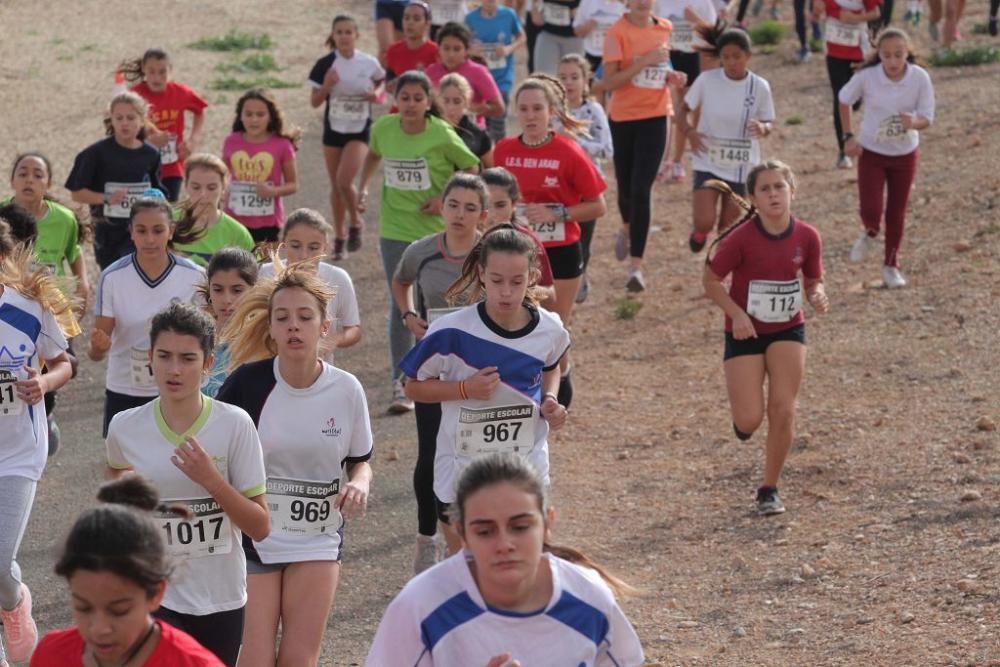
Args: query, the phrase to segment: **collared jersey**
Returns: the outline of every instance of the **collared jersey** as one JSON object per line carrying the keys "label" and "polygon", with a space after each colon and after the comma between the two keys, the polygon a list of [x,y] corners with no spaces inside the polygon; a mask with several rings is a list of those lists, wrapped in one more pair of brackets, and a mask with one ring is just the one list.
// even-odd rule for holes
{"label": "collared jersey", "polygon": [[310,387],[299,389],[291,386],[281,377],[277,357],[242,365],[232,373],[219,391],[219,399],[240,406],[250,414],[256,424],[264,454],[272,528],[270,535],[263,542],[244,543],[264,564],[340,559],[344,524],[335,506],[337,492],[346,481],[344,464],[368,461],[373,454],[373,442],[364,390],[356,377],[324,362],[321,374]]}
{"label": "collared jersey", "polygon": [[550,568],[554,592],[545,607],[533,613],[509,612],[492,607],[485,602],[471,573],[468,554],[460,552],[413,578],[389,605],[378,628],[365,664],[369,667],[393,665],[420,667],[462,667],[487,664],[491,658],[506,653],[525,666],[610,667],[639,667],[644,661],[643,650],[634,629],[617,603],[612,592],[596,572],[544,553],[541,566]]}
{"label": "collared jersey", "polygon": [[907,155],[919,147],[919,133],[916,129],[905,130],[900,122],[900,114],[907,113],[933,121],[935,112],[935,98],[933,86],[928,71],[918,65],[908,64],[900,81],[892,81],[885,73],[882,64],[858,70],[839,93],[839,101],[850,106],[860,100],[864,101],[864,114],[856,138],[865,150],[889,156]]}
{"label": "collared jersey", "polygon": [[114,469],[132,469],[154,484],[165,504],[186,503],[195,514],[189,522],[161,515],[157,520],[164,532],[169,552],[181,564],[171,580],[163,600],[163,607],[183,614],[204,615],[241,608],[246,602],[246,565],[240,539],[242,534],[205,488],[189,478],[170,461],[175,449],[189,435],[194,436],[212,459],[225,480],[249,499],[265,493],[265,474],[260,442],[252,420],[244,410],[204,396],[202,412],[191,427],[183,434],[174,433],[163,419],[159,399],[114,415],[110,424],[106,441],[107,464]]}
{"label": "collared jersey", "polygon": [[498,367],[501,382],[490,400],[467,399],[442,402],[442,417],[437,439],[434,473],[434,493],[444,503],[454,502],[456,484],[463,469],[477,456],[497,451],[513,452],[526,457],[547,483],[549,467],[548,442],[548,423],[540,415],[543,373],[556,368],[569,346],[569,335],[556,314],[530,306],[531,320],[520,331],[509,331],[501,327],[488,316],[484,301],[443,316],[432,323],[426,334],[400,363],[400,367],[410,378],[465,381],[484,367]]}

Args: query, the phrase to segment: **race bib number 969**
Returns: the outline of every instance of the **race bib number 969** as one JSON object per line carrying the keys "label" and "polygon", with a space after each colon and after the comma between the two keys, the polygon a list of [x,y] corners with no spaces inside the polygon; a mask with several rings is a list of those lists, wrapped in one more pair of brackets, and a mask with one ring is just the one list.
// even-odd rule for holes
{"label": "race bib number 969", "polygon": [[339,480],[323,481],[300,480],[283,478],[268,478],[267,483],[267,503],[271,514],[274,530],[285,534],[312,535],[323,533],[333,533],[340,529],[343,521],[340,513],[336,508],[336,499],[339,492]]}

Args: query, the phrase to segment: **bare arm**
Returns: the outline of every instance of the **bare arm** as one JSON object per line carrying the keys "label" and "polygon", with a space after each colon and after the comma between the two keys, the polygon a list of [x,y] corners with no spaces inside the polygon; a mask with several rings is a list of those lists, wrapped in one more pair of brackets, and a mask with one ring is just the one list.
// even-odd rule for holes
{"label": "bare arm", "polygon": [[104,359],[111,345],[111,337],[115,326],[115,322],[114,318],[100,316],[95,317],[95,328],[91,335],[88,351],[88,357],[93,361],[98,362]]}

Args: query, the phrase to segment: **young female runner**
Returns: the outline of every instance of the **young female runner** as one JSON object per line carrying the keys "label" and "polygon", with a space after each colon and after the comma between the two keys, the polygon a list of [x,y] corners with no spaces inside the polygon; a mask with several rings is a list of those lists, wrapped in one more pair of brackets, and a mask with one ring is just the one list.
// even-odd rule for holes
{"label": "young female runner", "polygon": [[625,4],[620,0],[582,0],[573,17],[573,26],[575,34],[583,40],[583,54],[590,66],[591,72],[596,71],[602,62],[604,50],[604,43],[608,29],[617,21],[626,10]]}
{"label": "young female runner", "polygon": [[[257,261],[252,254],[241,248],[230,247],[222,249],[213,255],[206,268],[206,280],[199,290],[208,310],[215,320],[217,331],[221,332],[225,330],[239,301],[257,282],[259,273]],[[202,387],[202,392],[208,396],[214,398],[229,374],[230,358],[228,342],[217,340],[213,355],[213,362]]]}
{"label": "young female runner", "polygon": [[409,379],[405,388],[410,399],[425,403],[441,403],[442,415],[437,435],[434,469],[434,492],[450,553],[456,553],[460,544],[458,534],[448,528],[448,506],[456,500],[456,486],[460,472],[475,458],[496,451],[516,453],[529,459],[548,483],[549,460],[547,434],[565,424],[567,410],[556,398],[560,380],[559,363],[569,348],[569,335],[557,316],[537,308],[532,290],[537,277],[534,242],[509,226],[497,226],[486,232],[465,259],[460,279],[448,290],[447,297],[466,295],[471,305],[437,319],[400,364]]}
{"label": "young female runner", "polygon": [[377,631],[365,665],[372,667],[387,665],[413,665],[417,667],[458,664],[497,667],[509,665],[580,665],[636,667],[644,663],[643,651],[636,633],[615,598],[635,591],[575,549],[549,544],[556,513],[548,502],[545,479],[522,458],[506,454],[496,454],[473,461],[460,477],[457,486],[454,519],[466,549],[410,581],[388,607]]}
{"label": "young female runner", "polygon": [[452,23],[447,25],[438,32],[437,39],[439,46],[440,61],[428,67],[425,73],[436,88],[445,75],[452,73],[457,73],[462,75],[472,87],[473,93],[470,109],[473,114],[490,118],[502,118],[506,113],[506,105],[498,87],[487,67],[470,59],[469,49],[472,43],[472,35],[468,27],[459,23]]}
{"label": "young female runner", "polygon": [[[919,131],[926,129],[933,123],[935,108],[934,90],[928,71],[917,65],[907,34],[901,30],[889,28],[883,31],[875,41],[876,50],[839,93],[839,111],[844,132],[846,155],[858,158],[858,184],[861,219],[866,231],[851,249],[850,260],[862,263],[875,248],[881,221],[884,214],[886,231],[882,275],[887,288],[901,288],[907,284],[899,268],[899,252],[904,232],[906,211],[918,164]],[[858,137],[852,133],[851,105],[863,100],[866,107]]]}
{"label": "young female runner", "polygon": [[[750,170],[746,183],[752,208],[742,222],[722,233],[710,250],[703,278],[706,294],[726,313],[724,366],[735,434],[742,440],[748,440],[761,424],[766,412],[768,425],[763,481],[756,494],[757,511],[763,516],[785,512],[777,489],[781,471],[792,444],[795,404],[805,368],[806,352],[802,294],[818,313],[826,313],[829,304],[823,283],[822,242],[816,229],[791,215],[791,205],[795,192],[794,176],[788,166],[777,160],[764,162]],[[743,201],[719,180],[711,183],[737,202]],[[728,291],[722,283],[730,274],[733,278]],[[768,389],[766,404],[763,389],[765,375]]]}
{"label": "young female runner", "polygon": [[403,38],[404,20],[404,12],[409,3],[405,0],[376,0],[375,6],[376,34],[379,52],[379,61],[385,62],[386,51],[392,43],[397,42]]}
{"label": "young female runner", "polygon": [[153,516],[175,516],[181,520],[192,518],[187,507],[161,503],[156,488],[136,474],[103,485],[96,496],[103,504],[80,515],[69,532],[55,567],[55,573],[68,581],[75,628],[47,633],[31,657],[31,667],[97,667],[108,664],[142,667],[222,667],[222,662],[185,632],[155,618],[153,614],[160,605],[175,569],[167,550],[163,529]]}
{"label": "young female runner", "polygon": [[333,19],[332,31],[326,43],[331,50],[329,54],[318,60],[310,73],[308,81],[312,88],[311,103],[314,108],[324,104],[323,150],[331,189],[330,200],[336,234],[332,258],[337,261],[343,259],[345,251],[355,252],[361,249],[362,222],[357,207],[357,192],[354,181],[364,161],[371,127],[371,104],[381,93],[386,72],[375,57],[356,49],[355,45],[359,36],[357,24],[351,16],[339,15]]}
{"label": "young female runner", "polygon": [[171,206],[162,198],[147,197],[137,200],[132,206],[128,228],[137,248],[135,252],[115,262],[102,272],[98,282],[95,306],[95,322],[89,345],[88,356],[94,361],[108,360],[103,431],[106,437],[111,419],[118,412],[145,404],[157,396],[158,390],[149,360],[149,319],[162,308],[175,301],[191,303],[204,276],[203,270],[191,261],[177,256],[170,251],[172,238],[184,242],[189,240],[190,229],[178,229],[173,220]]}
{"label": "young female runner", "polygon": [[[325,314],[333,291],[311,271],[278,266],[274,280],[259,282],[238,306],[224,337],[230,342],[232,373],[219,392],[219,399],[244,408],[253,418],[263,446],[267,481],[267,499],[274,527],[266,539],[253,535],[244,538],[242,550],[246,551],[249,595],[240,666],[263,666],[284,665],[318,665],[321,644],[338,582],[345,521],[360,517],[366,507],[371,480],[372,437],[364,389],[355,377],[318,359],[321,339],[329,334],[331,323]],[[281,647],[276,647],[279,622],[281,627]]]}
{"label": "young female runner", "polygon": [[[430,80],[422,72],[410,71],[397,78],[396,95],[399,113],[382,116],[373,126],[369,153],[362,172],[360,203],[365,206],[368,184],[380,163],[384,163],[381,202],[379,209],[380,254],[389,288],[401,255],[411,242],[442,229],[440,193],[448,180],[458,170],[473,170],[479,161],[446,122],[438,117],[433,100]],[[389,331],[391,367],[390,373],[393,389],[389,412],[398,414],[413,410],[412,402],[404,395],[398,363],[412,346],[412,336],[398,317],[394,306],[390,304]]]}
{"label": "young female runner", "polygon": [[176,215],[179,219],[178,226],[191,227],[194,240],[188,243],[174,243],[174,250],[200,266],[205,267],[216,252],[226,247],[235,247],[250,251],[254,248],[254,241],[249,231],[240,223],[222,210],[222,200],[228,186],[228,169],[221,159],[213,155],[199,153],[190,156],[185,165],[185,181],[186,198],[179,206]]}
{"label": "young female runner", "polygon": [[583,39],[576,34],[573,25],[573,16],[581,4],[581,0],[534,0],[530,5],[530,20],[539,29],[534,46],[534,59],[532,73],[556,74],[560,59],[570,53],[582,53],[584,49]]}
{"label": "young female runner", "polygon": [[265,474],[260,442],[252,421],[245,411],[202,395],[200,389],[203,377],[211,366],[215,326],[208,315],[192,305],[172,303],[153,317],[149,332],[148,362],[160,395],[156,400],[115,415],[109,427],[106,441],[108,474],[115,478],[130,470],[148,479],[162,497],[188,508],[191,518],[181,518],[172,513],[157,513],[170,555],[182,564],[154,616],[190,634],[229,667],[235,666],[240,649],[246,601],[246,564],[240,544],[241,532],[262,541],[272,528],[265,500]]}
{"label": "young female runner", "polygon": [[159,178],[160,156],[158,149],[144,142],[148,106],[136,93],[124,92],[113,97],[109,106],[109,117],[105,122],[108,137],[88,147],[77,155],[64,187],[72,193],[73,201],[89,205],[94,227],[94,252],[98,266],[103,270],[116,260],[136,250],[128,230],[129,213],[132,202],[141,197],[148,188],[165,190]]}
{"label": "young female runner", "polygon": [[[564,326],[569,326],[574,302],[580,286],[583,269],[583,257],[578,220],[595,220],[606,212],[603,191],[607,187],[591,161],[575,141],[550,129],[551,120],[558,117],[564,130],[572,134],[580,131],[585,124],[571,116],[566,108],[565,90],[559,80],[539,74],[522,82],[515,96],[516,112],[523,132],[520,136],[507,138],[499,143],[495,152],[497,164],[509,170],[518,180],[525,204],[524,215],[543,242],[554,274],[556,298],[550,308],[559,315]],[[567,407],[572,399],[569,358],[562,359],[563,380],[560,384],[559,401]]]}
{"label": "young female runner", "polygon": [[[393,296],[401,318],[419,343],[424,336],[430,324],[443,315],[458,309],[445,297],[448,290],[460,277],[465,258],[480,239],[479,228],[487,218],[488,192],[481,178],[466,174],[456,174],[446,185],[442,195],[444,202],[442,215],[446,230],[414,242],[404,251],[393,280]],[[414,570],[417,574],[437,562],[437,545],[436,541],[437,509],[433,487],[436,444],[441,417],[441,403],[415,402],[418,454],[413,476],[413,483],[417,502],[418,524]]]}
{"label": "young female runner", "polygon": [[510,95],[515,79],[515,69],[514,54],[526,42],[526,36],[516,11],[496,0],[482,0],[481,5],[464,16],[464,22],[471,29],[474,40],[473,49],[474,53],[483,59],[501,94],[505,112],[498,116],[487,118],[487,129],[492,140],[498,141],[506,136],[506,110],[510,104]]}
{"label": "young female runner", "polygon": [[[750,37],[741,29],[726,29],[724,22],[715,26],[703,27],[699,32],[707,44],[705,51],[720,59],[722,66],[701,74],[686,95],[682,112],[677,115],[677,131],[686,136],[693,152],[693,231],[689,239],[689,247],[694,254],[703,250],[712,229],[728,227],[740,217],[740,211],[736,204],[705,184],[710,179],[722,180],[737,194],[746,195],[745,181],[750,169],[761,161],[760,139],[771,134],[775,113],[770,87],[767,81],[747,68],[751,53]],[[693,123],[689,124],[688,113],[693,116]]]}
{"label": "young female runner", "polygon": [[[158,47],[146,50],[142,57],[122,63],[118,69],[126,81],[139,82],[131,90],[141,96],[149,106],[148,142],[159,149],[161,160],[160,177],[170,201],[177,201],[180,194],[186,160],[196,149],[200,142],[205,119],[204,111],[209,104],[191,88],[185,85],[171,80],[172,63],[167,53]],[[186,113],[191,113],[193,120],[189,136],[185,139]]]}
{"label": "young female runner", "polygon": [[450,123],[466,145],[479,159],[481,168],[487,168],[493,166],[493,141],[488,133],[473,122],[468,113],[473,95],[473,91],[467,80],[461,74],[451,73],[442,78],[438,86],[436,98],[441,111],[442,118]]}
{"label": "young female runner", "polygon": [[423,71],[438,60],[438,44],[428,37],[431,12],[429,5],[421,0],[413,0],[407,4],[403,14],[404,38],[390,45],[385,58],[386,79],[390,91],[394,91],[396,78],[411,70]]}
{"label": "young female runner", "polygon": [[[34,261],[29,247],[15,245],[6,222],[0,219],[0,347],[6,352],[0,359],[0,426],[3,430],[3,446],[0,450],[0,620],[3,624],[3,639],[0,643],[0,665],[7,659],[12,663],[28,661],[37,641],[37,628],[32,617],[31,593],[23,582],[16,556],[29,519],[36,488],[48,456],[48,430],[43,396],[47,392],[57,390],[69,380],[72,373],[65,337],[55,317],[70,308],[66,301],[52,299],[54,287],[45,268],[30,269]],[[43,361],[49,373],[41,375]]]}
{"label": "young female runner", "polygon": [[[287,264],[302,264],[302,268],[313,272],[333,290],[334,296],[329,300],[326,316],[331,322],[330,335],[324,338],[322,345],[324,355],[332,363],[332,350],[353,346],[361,340],[362,335],[358,303],[352,279],[347,271],[320,260],[328,254],[330,237],[334,231],[320,213],[312,209],[303,208],[293,211],[286,220],[281,239]],[[276,272],[273,263],[266,263],[261,266],[260,274],[262,278],[273,278]]]}
{"label": "young female runner", "polygon": [[284,218],[283,198],[296,192],[298,188],[295,153],[302,131],[288,124],[272,95],[263,89],[257,88],[244,93],[237,102],[236,114],[231,133],[224,139],[222,156],[232,175],[226,212],[247,226],[256,243],[276,241]]}

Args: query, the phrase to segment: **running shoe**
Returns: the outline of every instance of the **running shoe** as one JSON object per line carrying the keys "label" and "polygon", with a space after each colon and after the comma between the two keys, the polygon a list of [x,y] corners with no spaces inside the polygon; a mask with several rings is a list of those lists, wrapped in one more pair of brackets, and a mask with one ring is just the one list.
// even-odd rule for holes
{"label": "running shoe", "polygon": [[615,256],[618,261],[623,261],[627,258],[629,250],[629,238],[625,231],[620,227],[616,233],[614,251]]}
{"label": "running shoe", "polygon": [[347,241],[347,250],[350,252],[356,252],[362,248],[362,228],[359,226],[353,226],[349,228],[349,235]]}
{"label": "running shoe", "polygon": [[839,156],[839,157],[836,165],[838,169],[852,169],[854,165],[852,159],[848,156],[842,153]]}
{"label": "running shoe", "polygon": [[48,428],[48,456],[50,457],[54,455],[58,450],[60,442],[61,432],[59,426],[51,415],[47,416]]}
{"label": "running shoe", "polygon": [[754,17],[758,17],[763,8],[763,0],[755,0],[755,1],[751,9],[751,15]]}
{"label": "running shoe", "polygon": [[339,238],[334,240],[334,246],[333,251],[331,254],[331,261],[342,261],[345,257],[345,240]]}
{"label": "running shoe", "polygon": [[856,263],[864,262],[877,247],[877,240],[866,233],[857,240],[853,246],[850,252],[849,258],[851,262]]}
{"label": "running shoe", "polygon": [[809,61],[811,57],[811,52],[808,46],[803,46],[798,49],[796,60],[798,64],[803,64]]}
{"label": "running shoe", "polygon": [[392,399],[388,409],[389,414],[404,414],[414,410],[414,402],[406,396],[402,380],[397,378],[393,383],[392,392]]}
{"label": "running shoe", "polygon": [[998,36],[998,21],[997,17],[991,17],[988,21],[988,31],[989,35],[994,36]]}
{"label": "running shoe", "polygon": [[689,237],[689,247],[692,253],[698,254],[705,246],[708,238],[707,234],[697,232],[693,232]]}
{"label": "running shoe", "polygon": [[665,160],[661,162],[654,180],[658,183],[666,183],[670,178],[674,164],[673,161]]}
{"label": "running shoe", "polygon": [[812,39],[815,41],[822,41],[823,39],[822,29],[819,22],[811,22],[812,34]]}
{"label": "running shoe", "polygon": [[780,514],[786,511],[776,488],[770,487],[760,487],[757,491],[756,497],[757,511],[758,515],[765,516]]}
{"label": "running shoe", "polygon": [[683,182],[686,178],[686,173],[683,161],[672,162],[670,178],[672,182]]}
{"label": "running shoe", "polygon": [[416,541],[416,554],[414,560],[414,574],[417,575],[435,565],[438,561],[439,544],[437,536],[426,536],[418,533]]}
{"label": "running shoe", "polygon": [[645,290],[646,287],[642,273],[639,269],[630,270],[628,281],[627,279],[626,288],[627,292],[632,293],[639,293]]}
{"label": "running shoe", "polygon": [[897,267],[883,266],[882,272],[885,285],[887,289],[898,289],[906,286],[907,282]]}
{"label": "running shoe", "polygon": [[30,591],[26,585],[21,583],[21,602],[12,610],[5,610],[0,607],[0,618],[3,622],[3,628],[7,657],[13,663],[28,662],[37,644],[38,638],[37,627],[32,617],[32,601]]}
{"label": "running shoe", "polygon": [[590,286],[590,281],[588,276],[585,273],[575,298],[575,303],[580,304],[584,303],[588,298]]}

